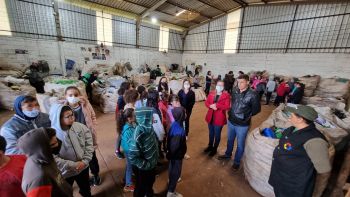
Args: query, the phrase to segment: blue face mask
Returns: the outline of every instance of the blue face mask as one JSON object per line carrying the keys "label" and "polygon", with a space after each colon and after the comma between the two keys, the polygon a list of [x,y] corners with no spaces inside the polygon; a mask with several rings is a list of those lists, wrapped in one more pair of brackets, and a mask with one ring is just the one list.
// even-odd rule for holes
{"label": "blue face mask", "polygon": [[30,118],[34,118],[38,116],[40,111],[36,109],[34,109],[31,111],[24,110],[22,111],[24,115]]}

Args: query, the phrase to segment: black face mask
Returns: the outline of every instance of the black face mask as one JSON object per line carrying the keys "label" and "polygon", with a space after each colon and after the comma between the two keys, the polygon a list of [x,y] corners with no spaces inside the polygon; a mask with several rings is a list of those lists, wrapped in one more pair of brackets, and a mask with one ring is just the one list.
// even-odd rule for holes
{"label": "black face mask", "polygon": [[51,148],[52,154],[57,155],[61,152],[60,151],[62,145],[62,141],[58,139],[57,138],[58,144],[58,146],[53,148]]}

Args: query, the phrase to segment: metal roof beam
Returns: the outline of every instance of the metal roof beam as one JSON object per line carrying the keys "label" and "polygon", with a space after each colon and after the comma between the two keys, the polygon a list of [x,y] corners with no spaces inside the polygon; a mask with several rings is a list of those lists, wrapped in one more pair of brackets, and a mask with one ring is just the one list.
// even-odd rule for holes
{"label": "metal roof beam", "polygon": [[232,1],[238,4],[242,7],[244,7],[248,6],[248,2],[247,4],[244,0],[234,0]]}
{"label": "metal roof beam", "polygon": [[208,6],[216,9],[224,13],[228,13],[227,12],[217,7],[206,2],[202,0],[196,0]]}
{"label": "metal roof beam", "polygon": [[169,4],[180,8],[186,10],[193,12],[198,13],[202,16],[207,17],[205,18],[211,19],[212,17],[205,14],[194,9],[183,6],[182,5],[168,0],[169,1],[165,2]]}
{"label": "metal roof beam", "polygon": [[146,10],[141,14],[141,18],[143,18],[147,16],[152,12],[155,10],[167,1],[168,0],[162,0],[158,2],[154,5]]}

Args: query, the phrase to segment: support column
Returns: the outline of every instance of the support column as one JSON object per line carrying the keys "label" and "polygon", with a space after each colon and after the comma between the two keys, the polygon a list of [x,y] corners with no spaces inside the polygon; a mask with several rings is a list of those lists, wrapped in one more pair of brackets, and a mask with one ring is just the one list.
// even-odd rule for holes
{"label": "support column", "polygon": [[65,58],[62,54],[62,45],[64,40],[63,35],[61,29],[60,21],[59,16],[58,4],[58,0],[52,0],[53,9],[54,13],[55,23],[56,28],[57,40],[58,41],[57,44],[58,50],[59,60],[62,70],[63,77],[64,76],[66,76],[65,59]]}
{"label": "support column", "polygon": [[285,53],[287,53],[289,46],[291,37],[293,30],[296,17],[298,9],[299,4],[297,4],[295,10],[293,19],[290,31],[288,38],[287,45],[286,43]]}
{"label": "support column", "polygon": [[239,28],[240,32],[239,31],[238,41],[236,53],[240,53],[241,42],[242,38],[242,33],[244,22],[245,11],[245,7],[242,8],[242,12],[241,16],[242,15]]}
{"label": "support column", "polygon": [[185,42],[188,32],[188,30],[185,30],[181,36],[182,42],[182,54],[184,51]]}
{"label": "support column", "polygon": [[140,31],[141,19],[142,21],[141,17],[138,17],[136,21],[136,48],[139,48],[140,42]]}

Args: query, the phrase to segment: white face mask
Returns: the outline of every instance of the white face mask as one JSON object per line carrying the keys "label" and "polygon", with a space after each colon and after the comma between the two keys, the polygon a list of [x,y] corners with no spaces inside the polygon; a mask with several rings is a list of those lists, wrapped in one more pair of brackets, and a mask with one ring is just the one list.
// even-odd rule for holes
{"label": "white face mask", "polygon": [[185,89],[189,89],[190,87],[190,85],[186,84],[184,86]]}
{"label": "white face mask", "polygon": [[34,118],[38,116],[40,111],[37,109],[33,109],[32,111],[28,111],[24,110],[22,111],[24,115],[30,118]]}
{"label": "white face mask", "polygon": [[70,97],[67,97],[67,101],[71,104],[75,104],[79,102],[80,100],[80,99],[74,96]]}
{"label": "white face mask", "polygon": [[224,88],[221,86],[216,86],[216,91],[220,93],[222,92]]}

